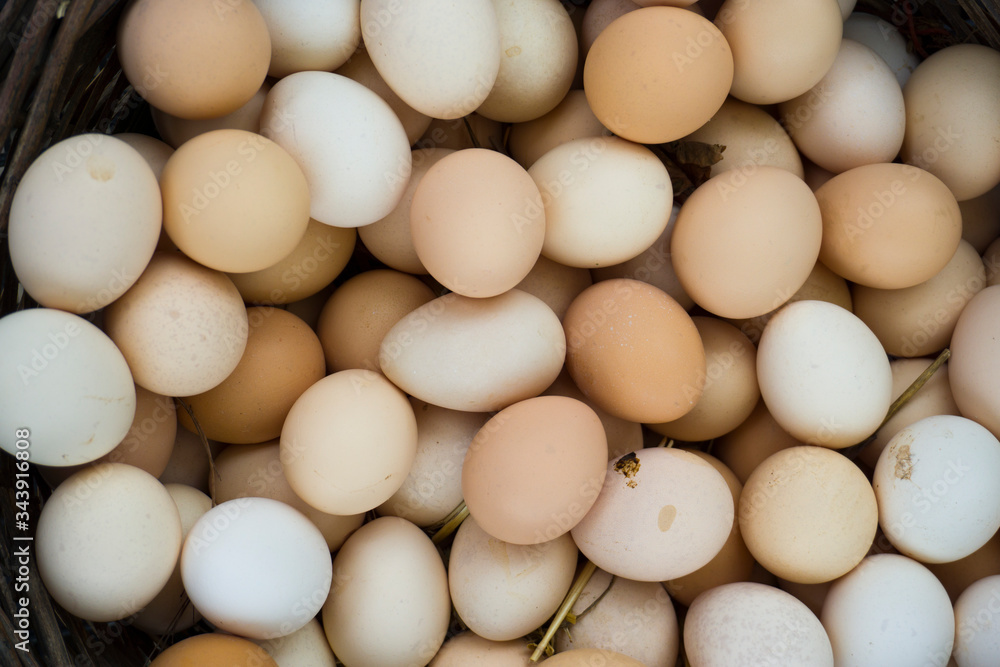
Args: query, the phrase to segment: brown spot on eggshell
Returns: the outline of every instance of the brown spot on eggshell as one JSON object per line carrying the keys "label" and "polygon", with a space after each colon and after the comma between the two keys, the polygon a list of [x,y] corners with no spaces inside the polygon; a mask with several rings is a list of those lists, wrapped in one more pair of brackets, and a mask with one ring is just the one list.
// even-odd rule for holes
{"label": "brown spot on eggshell", "polygon": [[665,532],[669,530],[677,515],[677,510],[675,506],[671,505],[665,505],[660,511],[658,518],[658,526],[661,532]]}
{"label": "brown spot on eggshell", "polygon": [[897,456],[896,454],[895,475],[896,479],[911,479],[913,468],[913,461],[911,457],[910,449],[910,445],[902,445],[899,449]]}

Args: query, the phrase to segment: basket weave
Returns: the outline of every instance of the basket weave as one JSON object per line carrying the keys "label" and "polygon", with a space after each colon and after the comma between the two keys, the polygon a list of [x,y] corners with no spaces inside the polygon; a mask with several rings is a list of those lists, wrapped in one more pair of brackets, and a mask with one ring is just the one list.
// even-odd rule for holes
{"label": "basket weave", "polygon": [[[138,131],[156,136],[148,108],[124,77],[115,52],[115,28],[126,0],[7,0],[0,10],[0,222],[0,316],[35,304],[19,289],[9,258],[6,230],[13,193],[28,166],[47,146],[78,133]],[[0,667],[67,667],[74,664],[101,667],[130,667],[144,665],[175,638],[166,637],[157,642],[129,625],[129,619],[113,623],[87,623],[56,607],[44,589],[33,564],[30,575],[31,653],[15,650],[12,617],[15,607],[15,569],[12,560],[15,497],[9,481],[16,478],[11,455],[0,454],[0,585]],[[968,42],[986,44],[1000,51],[1000,0],[860,0],[856,9],[878,15],[896,26],[922,57],[951,44]],[[33,474],[30,512],[34,526],[42,503],[52,491],[39,475]],[[579,12],[588,0],[566,0]],[[208,631],[208,626],[199,625],[181,636]]]}

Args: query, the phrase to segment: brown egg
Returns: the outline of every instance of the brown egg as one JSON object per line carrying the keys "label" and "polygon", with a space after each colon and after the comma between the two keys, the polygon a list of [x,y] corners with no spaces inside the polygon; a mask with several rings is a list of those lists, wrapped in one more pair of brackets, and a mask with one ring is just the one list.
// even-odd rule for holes
{"label": "brown egg", "polygon": [[996,333],[1000,327],[1000,286],[993,285],[979,292],[967,305],[960,316],[953,335],[950,347],[952,354],[949,364],[949,375],[953,395],[962,415],[983,425],[996,436],[1000,436],[1000,341]]}
{"label": "brown egg", "polygon": [[759,464],[771,455],[783,449],[804,444],[785,431],[774,419],[761,399],[748,418],[734,430],[716,440],[711,451],[734,472],[741,483],[745,484],[750,475]]}
{"label": "brown egg", "polygon": [[961,212],[963,231],[963,238],[981,253],[1000,235],[1000,184],[988,192],[978,197],[958,202]]}
{"label": "brown egg", "polygon": [[800,177],[804,177],[803,164],[796,147],[788,133],[775,118],[758,106],[744,102],[734,97],[728,97],[721,107],[709,121],[684,139],[724,146],[720,161],[712,165],[710,175],[715,176],[729,170],[751,170],[754,164],[760,166],[767,165],[782,168]]}
{"label": "brown egg", "polygon": [[781,589],[797,598],[802,602],[818,617],[821,613],[824,600],[833,582],[825,582],[817,584],[803,584],[789,581],[778,578],[778,585]]}
{"label": "brown egg", "polygon": [[[292,405],[305,390],[326,375],[322,347],[316,335],[301,319],[283,310],[270,307],[254,307],[247,309],[249,335],[245,351],[238,365],[223,382],[206,392],[188,397],[187,402],[208,438],[229,443],[260,443],[280,436],[283,422]],[[179,416],[180,423],[191,431],[196,430],[187,412],[182,410]]]}
{"label": "brown egg", "polygon": [[471,631],[466,630],[447,640],[430,663],[431,667],[466,667],[473,664],[482,667],[531,667],[530,657],[531,652],[526,643],[520,639],[498,642],[482,638]]}
{"label": "brown egg", "polygon": [[594,115],[582,90],[570,90],[554,109],[540,117],[526,122],[516,123],[511,126],[507,145],[512,157],[527,170],[545,153],[559,145],[578,138],[608,135],[608,131]]}
{"label": "brown egg", "polygon": [[983,258],[986,270],[987,280],[987,285],[990,286],[1000,284],[1000,238],[998,238],[983,252]]}
{"label": "brown egg", "polygon": [[878,522],[878,510],[872,485],[856,465],[840,453],[823,447],[801,446],[782,450],[762,462],[746,481],[739,505],[739,520],[744,541],[757,562],[779,577],[801,583],[819,583],[832,580],[848,572],[862,560],[873,540]]}
{"label": "brown egg", "polygon": [[561,320],[563,318],[572,300],[593,283],[590,272],[583,268],[566,266],[540,255],[531,270],[515,287],[537,297],[546,303]]}
{"label": "brown egg", "polygon": [[612,650],[585,648],[580,648],[559,653],[547,659],[548,667],[590,667],[596,665],[603,667],[646,667],[639,661]]}
{"label": "brown egg", "polygon": [[572,529],[591,508],[602,486],[607,462],[607,439],[598,415],[581,401],[563,396],[540,396],[515,403],[496,414],[477,433],[465,457],[462,468],[462,492],[471,515],[486,532],[498,539],[515,544],[528,545],[550,541]]}
{"label": "brown egg", "polygon": [[335,287],[331,284],[309,297],[287,304],[284,309],[288,312],[300,318],[315,331],[317,328],[322,309],[331,296]]}
{"label": "brown egg", "polygon": [[283,502],[304,514],[321,532],[331,551],[336,551],[343,543],[364,521],[364,514],[344,515],[334,515],[325,513],[312,507],[295,494],[284,475],[284,469],[280,456],[278,439],[266,443],[229,446],[215,458],[216,475],[211,486],[215,502],[220,504],[233,499],[249,497],[264,497]]}
{"label": "brown egg", "polygon": [[434,293],[422,282],[413,276],[396,271],[380,269],[361,273],[353,277],[337,288],[323,307],[317,327],[317,331],[329,371],[334,372],[351,368],[380,371],[379,350],[386,333],[399,321],[414,310],[434,298]]}
{"label": "brown egg", "polygon": [[410,222],[413,245],[421,262],[432,276],[450,290],[471,297],[493,297],[512,288],[526,276],[539,256],[545,236],[545,210],[538,187],[525,169],[503,154],[488,149],[466,149],[446,156],[431,167],[417,186],[410,209]]}
{"label": "brown egg", "polygon": [[708,20],[692,12],[673,7],[648,7],[630,12],[616,19],[601,32],[588,53],[584,71],[584,88],[591,108],[604,125],[621,137],[640,143],[663,143],[684,137],[708,121],[724,102],[733,79],[733,55],[723,34]]}
{"label": "brown egg", "polygon": [[354,228],[338,228],[310,219],[304,234],[296,247],[279,262],[258,271],[228,274],[246,302],[259,305],[280,305],[302,300],[318,292],[333,282],[347,264],[355,247],[357,232]]}
{"label": "brown egg", "polygon": [[640,5],[630,0],[593,0],[586,8],[581,28],[581,53],[586,57],[594,42],[603,30],[613,21],[626,13],[639,9]]}
{"label": "brown egg", "polygon": [[[755,562],[742,538],[738,519],[735,515],[729,536],[719,552],[705,565],[689,574],[663,582],[663,586],[673,599],[683,605],[688,606],[704,591],[724,584],[750,580]],[[723,476],[733,497],[734,507],[738,507],[743,486],[734,473],[717,458],[698,450],[683,450],[688,451],[711,464]]]}
{"label": "brown egg", "polygon": [[271,57],[271,47],[267,25],[259,11],[252,3],[207,4],[198,0],[140,0],[129,5],[120,18],[117,31],[117,49],[126,77],[140,95],[155,107],[184,118],[212,118],[231,113],[249,100],[265,80]]}
{"label": "brown egg", "polygon": [[271,84],[265,81],[249,101],[230,113],[217,117],[205,119],[192,119],[177,117],[155,107],[149,108],[157,131],[167,144],[176,149],[192,138],[216,129],[238,129],[260,134],[260,116],[267,94],[271,88]]}
{"label": "brown egg", "polygon": [[747,318],[765,314],[786,302],[806,281],[819,255],[823,224],[816,198],[806,184],[794,174],[776,167],[764,166],[720,174],[700,186],[681,207],[671,242],[672,261],[681,283],[697,304],[720,317]]}
{"label": "brown egg", "polygon": [[947,563],[925,564],[942,583],[947,591],[953,603],[969,585],[983,578],[1000,574],[1000,533],[996,533],[987,543],[971,554],[958,560]]}
{"label": "brown egg", "polygon": [[643,447],[643,434],[641,425],[612,415],[604,410],[588,397],[576,386],[568,372],[564,369],[554,382],[541,395],[553,395],[564,396],[576,399],[586,404],[598,415],[604,427],[608,445],[608,460],[621,456],[627,453]]}
{"label": "brown egg", "polygon": [[969,243],[962,240],[950,261],[934,276],[919,284],[904,289],[879,289],[856,284],[852,291],[853,311],[877,336],[888,354],[895,356],[917,357],[935,354],[948,345],[957,320],[970,299],[986,286],[986,273],[981,257]]}
{"label": "brown egg", "polygon": [[712,440],[738,427],[752,412],[760,396],[756,370],[756,349],[751,341],[731,324],[713,317],[692,317],[704,346],[706,358],[706,374],[702,395],[691,411],[674,421],[647,425],[653,430],[670,438],[686,441]]}
{"label": "brown egg", "polygon": [[[209,484],[210,468],[209,455],[198,435],[182,427],[178,426],[171,456],[165,469],[158,479],[164,484],[183,484],[194,488],[205,494],[209,493]],[[209,440],[209,447],[214,458],[226,445]],[[178,411],[183,409],[178,406]]]}
{"label": "brown egg", "polygon": [[900,289],[924,282],[939,272],[953,256],[961,238],[961,216],[957,201],[944,183],[932,174],[910,165],[884,163],[860,166],[837,175],[816,191],[823,218],[823,240],[819,259],[837,274],[852,282],[884,289]]}
{"label": "brown egg", "polygon": [[196,665],[211,665],[215,667],[246,667],[250,665],[261,667],[279,667],[263,648],[248,640],[237,636],[211,633],[189,637],[170,646],[160,654],[150,663],[150,667],[192,667]]}
{"label": "brown egg", "polygon": [[365,247],[378,259],[391,268],[413,274],[426,274],[427,270],[422,263],[413,245],[410,222],[410,211],[414,193],[423,177],[433,165],[454,151],[448,148],[422,148],[411,152],[412,170],[410,178],[401,200],[389,214],[372,224],[363,226],[358,229],[358,234]]}
{"label": "brown egg", "polygon": [[705,352],[696,327],[685,311],[667,294],[649,284],[627,279],[614,279],[598,283],[583,291],[572,303],[564,319],[567,344],[567,368],[577,386],[603,409],[620,418],[641,423],[654,423],[676,419],[690,411],[701,396],[705,375]]}

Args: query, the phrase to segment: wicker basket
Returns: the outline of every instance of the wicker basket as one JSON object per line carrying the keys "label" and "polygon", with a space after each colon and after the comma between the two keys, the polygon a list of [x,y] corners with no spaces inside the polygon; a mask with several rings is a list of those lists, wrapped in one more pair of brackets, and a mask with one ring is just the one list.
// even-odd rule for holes
{"label": "wicker basket", "polygon": [[[14,190],[28,166],[46,147],[69,136],[92,131],[110,133],[133,131],[156,135],[147,106],[124,77],[115,53],[115,29],[125,0],[7,0],[0,10],[0,73],[0,223],[0,316],[35,305],[20,289],[10,264],[6,230]],[[31,652],[15,651],[14,614],[18,573],[13,561],[14,492],[9,481],[15,478],[14,459],[5,453],[0,455],[0,530],[3,534],[0,544],[0,666],[59,667],[74,665],[129,667],[144,665],[166,646],[181,637],[212,630],[202,623],[176,637],[165,637],[157,641],[129,625],[129,619],[111,623],[93,623],[77,619],[55,605],[42,586],[33,563],[28,576],[30,580]],[[877,15],[897,26],[919,55],[925,56],[953,43],[978,42],[1000,50],[1000,0],[861,0],[856,9]],[[34,523],[51,489],[37,472],[32,478],[30,514]],[[579,12],[589,0],[565,0]]]}

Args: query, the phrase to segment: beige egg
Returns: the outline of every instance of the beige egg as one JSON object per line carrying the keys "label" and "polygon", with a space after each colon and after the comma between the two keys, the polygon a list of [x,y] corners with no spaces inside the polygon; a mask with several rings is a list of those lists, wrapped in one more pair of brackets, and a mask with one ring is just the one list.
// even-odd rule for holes
{"label": "beige egg", "polygon": [[[200,615],[187,599],[178,562],[167,582],[153,600],[142,609],[131,622],[134,626],[155,637],[174,632],[181,632],[193,626],[201,619]],[[193,487],[181,484],[166,484],[165,487],[176,505],[180,515],[183,539],[196,521],[212,507],[212,499]]]}
{"label": "beige egg", "polygon": [[272,84],[265,81],[251,98],[244,104],[235,110],[222,116],[204,119],[191,119],[175,116],[155,107],[149,107],[157,131],[167,144],[176,149],[194,137],[217,129],[237,129],[257,133],[261,132],[260,118],[264,102]]}
{"label": "beige egg", "polygon": [[569,90],[577,67],[578,47],[575,29],[566,9],[556,0],[534,0],[516,3],[493,0],[499,30],[502,55],[496,80],[487,97],[477,109],[478,114],[503,122],[522,122],[538,118],[552,110],[565,96]]}
{"label": "beige egg", "polygon": [[[729,536],[719,552],[706,564],[692,573],[663,582],[663,586],[673,599],[682,605],[689,606],[702,593],[717,586],[736,582],[749,581],[752,575],[755,563],[742,538],[738,519],[735,515]],[[738,507],[743,485],[732,471],[720,460],[699,450],[687,450],[709,463],[723,476],[733,497],[734,507]]]}
{"label": "beige egg", "polygon": [[711,166],[710,176],[715,176],[729,170],[750,171],[756,166],[772,166],[784,169],[800,177],[804,175],[802,161],[795,145],[783,126],[762,108],[729,96],[711,119],[686,137],[685,141],[694,141],[724,146],[720,161]]}
{"label": "beige egg", "polygon": [[105,311],[105,330],[125,356],[136,383],[154,392],[168,396],[189,396],[206,391],[218,385],[236,368],[245,350],[248,334],[247,312],[237,289],[226,275],[199,265],[178,253],[156,253],[146,270],[132,288]]}
{"label": "beige egg", "polygon": [[855,11],[844,19],[843,37],[864,44],[876,52],[889,66],[901,87],[905,85],[914,70],[920,62],[920,58],[909,46],[899,29],[900,25],[894,25],[873,14]]}
{"label": "beige egg", "polygon": [[836,0],[819,0],[807,3],[792,0],[764,3],[749,3],[742,0],[727,0],[719,9],[714,21],[732,50],[734,70],[731,94],[744,101],[756,104],[769,104],[786,101],[806,92],[820,81],[835,60],[842,39],[843,17]]}
{"label": "beige egg", "polygon": [[362,4],[361,24],[364,43],[376,68],[389,85],[408,105],[432,118],[451,119],[471,114],[486,99],[498,78],[501,56],[501,34],[496,10],[490,0],[471,0],[462,4],[461,9],[451,0],[424,0],[420,2],[400,3],[394,0],[372,0]]}
{"label": "beige egg", "polygon": [[[866,164],[889,162],[895,159],[903,142],[905,119],[902,91],[890,66],[870,47],[850,39],[843,39],[836,58],[823,78],[807,92],[781,104],[778,110],[784,126],[800,151],[812,161],[831,172],[838,173]],[[864,100],[862,107],[857,100]]]}
{"label": "beige egg", "polygon": [[643,663],[615,651],[600,649],[581,648],[559,653],[547,659],[550,667],[588,667],[592,665],[600,665],[604,667],[642,667]]}
{"label": "beige egg", "polygon": [[807,159],[803,158],[804,179],[814,192],[820,187],[836,175],[836,174],[826,170]]}
{"label": "beige egg", "polygon": [[674,421],[647,425],[653,430],[670,438],[686,441],[712,440],[738,427],[752,412],[760,396],[756,372],[756,349],[751,341],[730,323],[712,317],[692,317],[705,349],[706,369],[702,394],[691,411]]}
{"label": "beige egg", "polygon": [[341,66],[356,50],[361,40],[360,17],[360,0],[337,0],[333,2],[290,2],[286,0],[254,0],[267,25],[272,47],[268,75],[278,79],[295,72],[308,70],[331,71]]}
{"label": "beige egg", "polygon": [[888,354],[895,356],[916,357],[935,354],[948,345],[960,314],[970,300],[986,285],[986,273],[981,257],[971,245],[963,240],[951,259],[937,274],[926,281],[908,288],[887,290],[855,285],[852,291],[853,311],[877,336]]}
{"label": "beige egg", "polygon": [[377,269],[357,274],[337,288],[323,307],[317,327],[317,332],[322,345],[327,367],[332,372],[353,368],[380,372],[379,352],[382,341],[388,331],[407,315],[435,297],[429,287],[413,276],[396,271]]}
{"label": "beige egg", "polygon": [[42,583],[58,604],[73,615],[86,620],[104,622],[122,619],[134,614],[151,601],[168,581],[181,549],[182,527],[177,505],[162,484],[143,470],[126,464],[108,463],[82,470],[55,489],[39,514],[35,539],[35,554]]}
{"label": "beige egg", "polygon": [[479,412],[498,410],[517,401],[537,395],[549,385],[559,373],[565,359],[565,336],[559,319],[542,300],[519,290],[513,289],[498,296],[479,299],[449,293],[417,308],[397,323],[383,339],[380,354],[380,366],[386,377],[410,395],[432,404],[456,410]]}
{"label": "beige egg", "polygon": [[375,92],[388,103],[402,123],[410,145],[415,144],[427,130],[430,125],[432,118],[412,108],[401,99],[386,82],[376,68],[363,44],[350,57],[347,61],[337,68],[336,72],[361,84]]}
{"label": "beige egg", "polygon": [[[829,637],[819,619],[801,602],[791,595],[777,588],[749,582],[722,585],[704,593],[692,603],[685,618],[684,641],[686,656],[692,665],[736,664],[765,664],[774,658],[784,664],[816,667],[834,667],[834,656]],[[726,638],[720,642],[720,635]]]}
{"label": "beige egg", "polygon": [[457,119],[433,119],[421,138],[413,145],[414,149],[444,148],[455,150],[471,148],[492,148],[500,151],[504,143],[504,124],[484,117],[476,113],[472,113]]}
{"label": "beige egg", "polygon": [[950,188],[959,201],[980,196],[1000,184],[1000,156],[994,147],[1000,136],[996,121],[1000,111],[1000,54],[994,49],[976,44],[957,44],[934,53],[920,64],[907,82],[904,93],[907,115],[906,131],[901,156],[904,161],[926,170],[938,177]]}
{"label": "beige egg", "polygon": [[[323,627],[330,645],[340,660],[350,665],[404,665],[428,663],[444,642],[450,619],[448,576],[440,556],[432,541],[416,526],[399,517],[381,517],[368,523],[352,535],[334,558],[335,583],[322,612]],[[380,637],[379,641],[369,641],[374,637]]]}
{"label": "beige egg", "polygon": [[861,562],[873,540],[878,522],[878,510],[874,492],[866,477],[854,463],[839,453],[823,447],[799,446],[779,451],[762,462],[747,479],[741,496],[738,514],[743,540],[758,563],[777,576],[799,583],[820,583],[840,577]]}
{"label": "beige egg", "polygon": [[763,400],[760,400],[748,418],[734,430],[716,440],[711,451],[734,472],[741,483],[745,484],[751,473],[763,460],[780,450],[803,444],[782,428],[771,414]]}
{"label": "beige egg", "polygon": [[462,524],[455,536],[448,560],[448,583],[455,611],[466,626],[481,637],[495,641],[508,641],[524,636],[542,625],[555,611],[568,591],[573,580],[578,553],[572,539],[565,533],[551,541],[526,546],[507,543],[490,535],[479,526],[474,517],[469,517]]}
{"label": "beige egg", "polygon": [[949,364],[949,377],[955,401],[963,416],[977,421],[997,436],[1000,432],[1000,355],[998,351],[998,340],[995,333],[1000,325],[1000,286],[993,285],[984,289],[971,299],[960,316],[953,335],[950,347],[952,354]]}
{"label": "beige egg", "polygon": [[336,659],[330,646],[322,626],[316,618],[309,621],[306,625],[291,634],[271,640],[252,640],[267,651],[279,667],[301,665],[307,665],[311,667],[336,667]]}
{"label": "beige egg", "polygon": [[79,313],[94,312],[114,301],[133,285],[147,265],[155,249],[161,226],[162,204],[156,176],[140,153],[122,140],[101,134],[84,134],[65,139],[48,148],[31,163],[18,184],[10,206],[9,237],[11,265],[25,291],[43,306]]}
{"label": "beige egg", "polygon": [[997,603],[993,602],[1000,591],[1000,577],[992,576],[980,580],[971,585],[955,603],[954,607],[956,628],[955,643],[952,659],[958,661],[962,665],[988,665],[995,657],[1000,646],[1000,636],[995,625],[990,622],[994,613],[991,608]]}
{"label": "beige egg", "polygon": [[417,424],[417,452],[409,473],[399,490],[377,508],[377,514],[402,517],[422,527],[430,526],[445,519],[463,503],[462,488],[462,464],[472,440],[491,416],[487,412],[462,412],[439,407],[410,398]]}
{"label": "beige egg", "polygon": [[507,146],[512,157],[527,169],[546,153],[557,146],[572,140],[585,137],[608,136],[610,133],[594,115],[587,102],[585,94],[582,90],[570,90],[555,108],[542,116],[532,120],[516,123],[511,126]]}
{"label": "beige egg", "polygon": [[833,582],[825,582],[817,584],[803,584],[789,581],[779,578],[777,581],[778,586],[784,591],[792,595],[804,604],[818,617],[821,613],[823,604],[826,596]]}
{"label": "beige egg", "polygon": [[129,145],[142,155],[152,170],[158,180],[166,162],[174,151],[173,147],[161,140],[144,134],[134,133],[118,133],[113,136]]}
{"label": "beige egg", "polygon": [[467,630],[453,636],[446,641],[430,663],[431,667],[464,667],[473,664],[483,667],[531,667],[530,657],[532,652],[525,641],[520,639],[498,642],[482,638],[471,631]]}
{"label": "beige egg", "polygon": [[209,493],[209,483],[210,469],[209,452],[215,457],[226,445],[216,442],[208,441],[208,451],[198,435],[182,427],[178,427],[171,456],[163,473],[159,476],[159,480],[165,485],[175,483],[190,486],[206,494]]}
{"label": "beige egg", "polygon": [[292,406],[281,432],[281,459],[286,478],[297,495],[313,507],[329,514],[345,515],[363,513],[378,506],[396,492],[406,478],[415,456],[417,439],[415,416],[405,395],[381,375],[371,371],[351,369],[329,375],[307,389]]}
{"label": "beige egg", "polygon": [[572,531],[573,538],[582,553],[599,567],[613,574],[638,581],[664,581],[689,574],[708,563],[722,548],[730,533],[734,514],[732,495],[724,478],[713,466],[691,453],[668,448],[651,448],[624,455],[609,464],[604,485],[594,506]]}
{"label": "beige egg", "polygon": [[410,208],[410,226],[413,245],[419,259],[432,276],[451,291],[470,297],[489,297],[501,294],[512,288],[528,274],[542,250],[546,232],[546,216],[538,186],[526,170],[509,157],[489,149],[466,149],[444,156],[425,173],[414,193]]}
{"label": "beige egg", "polygon": [[400,201],[409,179],[411,170],[409,142],[400,120],[384,100],[365,86],[339,74],[309,71],[292,74],[281,79],[268,94],[261,115],[261,133],[285,149],[301,167],[308,183],[311,200],[310,216],[322,223],[340,227],[358,227],[375,222],[389,213]]}
{"label": "beige egg", "polygon": [[580,50],[583,56],[587,55],[594,42],[600,34],[612,21],[629,12],[640,8],[640,5],[630,0],[593,0],[586,8],[581,28]]}
{"label": "beige egg", "polygon": [[676,614],[670,598],[659,583],[634,581],[616,576],[603,590],[599,599],[586,605],[578,603],[572,609],[577,621],[556,635],[555,646],[557,653],[578,649],[600,649],[616,651],[649,667],[672,667],[676,666],[680,636]]}
{"label": "beige egg", "polygon": [[536,296],[547,304],[559,318],[563,318],[573,299],[593,282],[590,272],[583,268],[566,266],[540,255],[528,273],[515,287],[520,290]]}
{"label": "beige egg", "polygon": [[142,0],[130,4],[122,14],[117,26],[117,51],[126,77],[140,95],[152,105],[174,115],[194,119],[212,118],[231,113],[249,100],[265,80],[271,56],[271,44],[266,21],[253,3],[208,4],[194,0]]}

